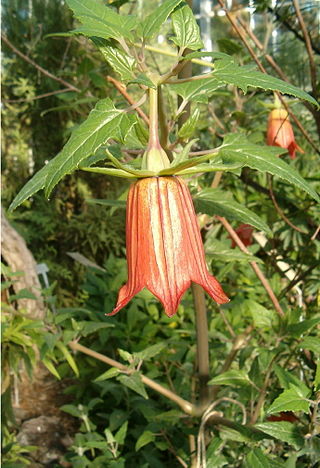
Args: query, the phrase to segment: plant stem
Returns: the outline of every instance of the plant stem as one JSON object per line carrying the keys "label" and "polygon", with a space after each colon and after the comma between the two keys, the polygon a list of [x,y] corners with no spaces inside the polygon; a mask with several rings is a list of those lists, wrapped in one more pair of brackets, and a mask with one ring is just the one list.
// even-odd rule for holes
{"label": "plant stem", "polygon": [[196,316],[196,327],[197,349],[197,360],[198,374],[200,389],[200,405],[205,406],[208,402],[209,396],[209,392],[207,383],[209,379],[209,343],[208,330],[207,313],[203,289],[198,284],[192,283],[192,291]]}
{"label": "plant stem", "polygon": [[149,148],[156,147],[160,147],[159,137],[158,124],[158,89],[149,88],[149,142],[148,144]]}
{"label": "plant stem", "polygon": [[[140,373],[141,377],[141,381],[146,385],[164,396],[168,399],[174,402],[187,414],[191,415],[195,413],[195,408],[193,404],[186,400],[185,400],[170,390],[164,387],[153,380],[147,377]],[[131,369],[117,361],[104,355],[90,349],[80,344],[75,341],[73,341],[68,344],[71,349],[81,352],[105,363],[122,371],[128,374],[135,372],[135,370]]]}

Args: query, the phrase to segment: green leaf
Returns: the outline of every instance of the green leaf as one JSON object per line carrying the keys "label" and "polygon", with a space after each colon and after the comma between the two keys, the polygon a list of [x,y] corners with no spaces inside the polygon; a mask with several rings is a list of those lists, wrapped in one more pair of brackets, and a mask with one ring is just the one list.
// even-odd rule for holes
{"label": "green leaf", "polygon": [[311,329],[319,323],[320,323],[320,317],[315,317],[315,318],[304,320],[303,321],[288,325],[286,331],[292,336],[297,338],[301,336],[304,333]]}
{"label": "green leaf", "polygon": [[[81,167],[80,169],[84,171],[89,172],[108,175],[116,177],[132,179],[134,179],[138,176],[136,176],[127,172],[123,170],[114,168],[94,167]],[[144,177],[146,176],[142,176],[140,177]]]}
{"label": "green leaf", "polygon": [[118,369],[113,367],[108,370],[100,375],[95,379],[94,378],[94,382],[98,382],[102,381],[118,376],[121,371]]}
{"label": "green leaf", "polygon": [[197,123],[199,119],[200,115],[200,110],[197,106],[189,117],[186,122],[185,121],[179,130],[178,135],[178,136],[184,140],[188,139],[193,136],[194,133],[196,129]]}
{"label": "green leaf", "polygon": [[197,193],[194,199],[196,210],[208,214],[212,216],[217,215],[223,216],[229,219],[234,219],[241,222],[250,224],[260,230],[271,233],[270,229],[264,221],[252,211],[235,201],[223,191],[218,189],[209,188],[201,191],[202,192]]}
{"label": "green leaf", "polygon": [[242,370],[229,370],[215,377],[208,382],[209,385],[229,385],[236,386],[251,385],[252,383],[249,378],[246,372]]}
{"label": "green leaf", "polygon": [[111,100],[108,98],[98,101],[98,102],[85,121],[77,127],[60,153],[51,162],[46,181],[46,195],[48,196],[56,184],[67,174],[71,173],[78,168],[82,161],[90,155],[95,153],[97,149],[109,139],[119,137],[119,132],[125,134],[133,124],[126,113],[115,108]]}
{"label": "green leaf", "polygon": [[184,99],[188,101],[193,101],[203,103],[207,103],[209,98],[213,95],[215,91],[223,86],[223,83],[216,79],[211,77],[212,78],[205,78],[187,82],[179,84],[168,84],[172,90]]}
{"label": "green leaf", "polygon": [[108,206],[120,208],[126,208],[126,202],[122,200],[118,200],[98,199],[85,199],[86,203],[91,204],[98,204],[104,206]]}
{"label": "green leaf", "polygon": [[220,260],[226,263],[229,262],[239,262],[246,263],[254,261],[260,263],[264,263],[261,259],[253,255],[244,253],[238,250],[234,249],[226,249],[224,245],[221,249],[214,250],[210,247],[206,249],[206,256],[215,259]]}
{"label": "green leaf", "polygon": [[18,193],[12,202],[9,207],[9,211],[13,211],[26,200],[37,192],[45,187],[45,183],[47,175],[50,170],[50,165],[51,161],[46,165],[33,176],[22,188]]}
{"label": "green leaf", "polygon": [[118,348],[118,351],[121,358],[126,361],[130,363],[133,362],[134,359],[132,354],[125,350]]}
{"label": "green leaf", "polygon": [[75,417],[79,417],[80,418],[82,414],[81,410],[77,407],[73,405],[69,404],[68,404],[61,406],[60,409],[65,412]]}
{"label": "green leaf", "polygon": [[320,341],[319,337],[313,337],[309,336],[311,337],[306,337],[301,343],[300,341],[299,347],[309,350],[313,352],[317,355],[320,356]]}
{"label": "green leaf", "polygon": [[153,37],[160,30],[161,26],[167,19],[170,14],[176,7],[176,6],[180,4],[182,0],[166,0],[162,5],[155,9],[155,11],[149,15],[146,19],[142,21],[141,30],[142,37],[145,39],[149,39]]}
{"label": "green leaf", "polygon": [[61,377],[58,372],[55,366],[49,358],[43,357],[41,360],[41,361],[54,376],[59,380],[61,380]]}
{"label": "green leaf", "polygon": [[263,453],[261,449],[257,448],[254,448],[254,449],[250,451],[246,457],[246,464],[248,468],[272,468],[270,462],[269,458]]}
{"label": "green leaf", "polygon": [[131,376],[123,375],[117,377],[117,380],[122,384],[134,391],[146,399],[148,399],[148,395],[147,394],[139,372],[135,372],[130,375]]}
{"label": "green leaf", "polygon": [[37,300],[38,298],[29,290],[24,288],[20,290],[15,294],[10,295],[9,300],[10,303],[16,300],[25,299]]}
{"label": "green leaf", "polygon": [[126,435],[128,426],[128,421],[125,421],[117,432],[114,437],[115,437],[116,442],[120,445],[123,445],[125,440]]}
{"label": "green leaf", "polygon": [[84,25],[83,28],[79,28],[78,31],[82,29],[81,33],[90,36],[96,36],[108,39],[111,37],[117,40],[121,37],[126,39],[133,40],[133,36],[130,31],[135,28],[137,23],[135,17],[127,15],[128,16],[121,16],[112,9],[103,4],[102,0],[66,0],[68,5],[73,11],[76,18]]}
{"label": "green leaf", "polygon": [[174,43],[179,46],[183,49],[188,48],[192,50],[196,50],[204,47],[201,39],[199,27],[196,21],[191,9],[188,5],[184,4],[173,13],[171,17],[172,21],[173,29],[175,33],[175,37],[171,38]]}
{"label": "green leaf", "polygon": [[308,414],[310,404],[303,394],[299,390],[297,387],[292,387],[289,389],[287,389],[276,398],[271,405],[267,410],[267,413],[270,414],[278,413],[284,411],[302,411]]}
{"label": "green leaf", "polygon": [[142,351],[135,353],[134,354],[135,357],[139,359],[145,360],[149,360],[158,354],[164,349],[168,346],[166,342],[161,342],[146,348]]}
{"label": "green leaf", "polygon": [[[202,51],[198,52],[193,52],[188,54],[183,57],[184,60],[190,60],[198,58],[206,57],[210,57],[215,60],[219,59],[223,59],[226,63],[231,62],[229,63],[234,63],[234,61],[233,57],[223,52],[217,51],[211,52],[205,51]],[[208,66],[213,68],[216,66],[208,61]]]}
{"label": "green leaf", "polygon": [[282,93],[292,95],[309,102],[318,107],[318,103],[314,98],[304,91],[288,83],[269,75],[252,69],[252,65],[240,66],[229,60],[218,60],[215,64],[213,75],[215,77],[227,84],[230,84],[241,88],[246,94],[248,86],[253,87],[261,88],[265,90],[277,90]]}
{"label": "green leaf", "polygon": [[65,345],[61,341],[57,341],[56,345],[57,347],[62,353],[73,371],[78,378],[80,376],[79,371],[76,363],[72,356]]}
{"label": "green leaf", "polygon": [[273,324],[276,317],[275,312],[272,310],[267,309],[260,304],[252,300],[246,300],[243,305],[244,309],[249,311],[251,313],[255,327],[260,328],[271,328]]}
{"label": "green leaf", "polygon": [[131,56],[125,53],[122,49],[118,47],[111,41],[104,40],[99,38],[93,38],[93,42],[99,49],[105,59],[113,69],[117,73],[118,73],[123,81],[130,80],[134,77],[133,71],[136,64],[135,59]]}
{"label": "green leaf", "polygon": [[148,431],[144,431],[138,439],[135,446],[135,450],[138,451],[144,446],[150,443],[155,441],[155,436],[152,432],[147,430]]}
{"label": "green leaf", "polygon": [[130,80],[128,84],[141,84],[148,87],[149,88],[157,89],[156,85],[152,82],[148,76],[142,73],[135,78]]}
{"label": "green leaf", "polygon": [[319,391],[320,389],[320,359],[318,359],[317,365],[315,378],[314,383],[314,387],[315,391]]}
{"label": "green leaf", "polygon": [[297,426],[289,422],[283,421],[278,422],[268,422],[256,424],[254,427],[259,430],[273,437],[289,444],[293,446],[298,449],[304,445],[304,441],[303,437],[297,427]]}
{"label": "green leaf", "polygon": [[283,389],[289,389],[293,387],[298,387],[299,391],[304,397],[308,397],[310,394],[310,389],[297,377],[291,372],[288,371],[280,366],[276,365],[275,364],[274,369],[276,375],[279,380],[280,384]]}
{"label": "green leaf", "polygon": [[246,140],[246,139],[243,135],[235,134],[226,136],[219,152],[224,162],[235,163],[241,163],[245,166],[264,172],[268,172],[281,178],[307,192],[312,197],[320,203],[320,198],[316,192],[300,175],[294,168],[275,155],[282,153],[284,149],[267,146],[256,145]]}
{"label": "green leaf", "polygon": [[96,322],[90,321],[91,322],[85,321],[78,321],[77,324],[80,330],[81,335],[85,337],[102,329],[109,328],[113,328],[114,326],[113,324],[100,322]]}
{"label": "green leaf", "polygon": [[[195,165],[194,162],[191,167],[187,167],[178,171],[175,172],[175,174],[180,175],[190,175],[198,173],[214,172],[216,171],[237,172],[241,167],[241,165],[236,163],[237,164],[212,163],[202,164],[198,164],[197,161]],[[191,160],[195,159],[197,158],[191,158],[193,159]]]}

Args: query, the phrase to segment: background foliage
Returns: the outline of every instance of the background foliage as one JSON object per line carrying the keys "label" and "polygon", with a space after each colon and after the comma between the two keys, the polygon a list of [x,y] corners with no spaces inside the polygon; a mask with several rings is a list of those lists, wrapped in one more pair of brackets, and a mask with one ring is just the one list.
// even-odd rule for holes
{"label": "background foliage", "polygon": [[[25,238],[37,261],[48,263],[57,312],[48,311],[45,326],[29,323],[23,312],[10,307],[4,310],[3,344],[5,348],[4,369],[17,373],[21,360],[31,369],[34,361],[34,353],[30,343],[35,343],[46,363],[59,378],[73,380],[65,392],[73,397],[62,409],[77,419],[77,430],[63,462],[76,467],[122,466],[133,467],[195,466],[200,419],[186,415],[173,404],[141,383],[140,372],[162,383],[186,400],[197,401],[199,390],[197,373],[194,313],[191,292],[186,294],[176,316],[168,320],[153,296],[144,291],[121,313],[112,318],[103,316],[112,310],[119,288],[126,279],[124,209],[106,204],[93,203],[91,199],[124,200],[129,183],[125,180],[77,171],[61,180],[48,202],[37,192],[8,218]],[[285,313],[285,320],[280,320],[260,283],[249,266],[247,257],[231,247],[231,239],[214,217],[210,218],[203,233],[210,266],[232,300],[220,309],[207,299],[210,346],[210,370],[215,414],[206,429],[207,466],[315,467],[320,455],[319,439],[319,315],[319,244],[314,234],[320,222],[319,210],[308,194],[276,177],[271,181],[277,202],[291,226],[280,216],[270,196],[270,180],[266,174],[243,168],[240,174],[228,173],[222,177],[218,188],[257,215],[272,229],[263,248],[255,239],[249,250],[260,263]],[[52,33],[69,31],[77,26],[68,7],[58,0],[46,2],[3,1],[4,34],[13,46],[37,64],[76,89],[71,90],[43,73],[20,56],[4,41],[3,80],[3,202],[6,208],[30,176],[61,150],[73,130],[82,123],[98,100],[109,97],[117,108],[127,107],[127,103],[106,77],[117,76],[90,41],[81,36],[67,37],[48,37]],[[215,90],[210,96],[208,104],[197,98],[191,101],[191,110],[195,123],[180,139],[185,143],[189,137],[198,138],[195,150],[218,147],[226,133],[243,133],[251,144],[264,145],[267,118],[273,94],[251,87],[246,95],[241,89],[229,86]],[[256,33],[293,84],[310,92],[309,56],[295,20],[292,2],[281,2],[273,10],[268,2],[255,1]],[[242,65],[253,62],[225,16],[214,15],[211,32],[216,50],[230,54]],[[319,187],[319,154],[294,126],[297,141],[305,152],[292,162],[287,154],[280,157],[296,168],[315,190]],[[3,443],[7,466],[25,466],[32,456],[12,440],[18,431],[8,414]],[[86,355],[69,351],[68,342],[78,340],[86,347],[120,361],[136,371],[129,376]],[[304,102],[292,98],[289,106],[317,145],[319,140],[316,116]],[[314,59],[319,62],[319,38],[315,32],[317,17],[305,3],[299,2],[311,37]],[[110,2],[123,13],[135,13],[141,18],[152,12],[157,2],[120,2]],[[214,175],[210,173],[188,179],[194,194],[211,186]],[[74,262],[66,252],[80,252],[104,270],[92,269]],[[171,51],[170,29],[167,22],[153,43]],[[170,91],[166,93],[168,119],[173,122],[177,96]],[[167,58],[153,53],[149,58],[151,64],[163,71],[167,69]],[[294,279],[288,280],[279,268],[279,257],[294,271]],[[250,18],[244,2],[234,7],[246,22]],[[216,211],[203,208],[203,200],[196,200],[198,210],[213,215]],[[256,50],[269,74],[275,75],[263,55]],[[135,100],[139,93],[138,87],[131,86],[131,94]],[[199,66],[194,66],[194,74],[203,71]],[[275,42],[271,33],[276,30],[278,34]],[[241,222],[232,220],[234,228]]]}

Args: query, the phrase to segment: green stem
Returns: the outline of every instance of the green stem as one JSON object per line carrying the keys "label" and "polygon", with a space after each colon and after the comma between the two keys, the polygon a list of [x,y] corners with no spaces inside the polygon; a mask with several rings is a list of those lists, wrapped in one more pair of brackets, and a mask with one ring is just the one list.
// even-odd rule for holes
{"label": "green stem", "polygon": [[160,147],[158,127],[158,87],[155,89],[149,87],[149,141],[148,145],[149,149],[154,148],[158,148]]}

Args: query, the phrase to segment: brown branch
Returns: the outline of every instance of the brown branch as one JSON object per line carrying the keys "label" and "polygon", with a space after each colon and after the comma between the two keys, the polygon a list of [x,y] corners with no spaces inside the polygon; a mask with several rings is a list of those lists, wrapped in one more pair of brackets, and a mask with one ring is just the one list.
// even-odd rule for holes
{"label": "brown branch", "polygon": [[69,88],[65,88],[63,89],[50,92],[35,96],[31,98],[15,99],[3,99],[3,102],[6,103],[6,102],[11,103],[30,102],[34,100],[40,99],[52,96],[53,95],[61,94],[61,93],[73,91]]}
{"label": "brown branch", "polygon": [[[260,51],[264,52],[264,47],[263,45],[248,25],[238,16],[237,19],[242,28],[243,28]],[[288,82],[289,80],[288,79],[280,67],[275,61],[271,55],[264,53],[264,57],[268,62],[274,69],[283,80]]]}
{"label": "brown branch", "polygon": [[[273,304],[275,309],[280,317],[284,319],[284,313],[280,305],[278,300],[273,291],[268,281],[264,275],[255,261],[251,261],[250,264],[256,275],[261,282],[270,298]],[[247,254],[250,254],[250,252],[245,246],[237,234],[227,220],[223,217],[217,216],[217,218],[225,228],[229,234],[232,239],[240,249],[242,251]]]}
{"label": "brown branch", "polygon": [[260,391],[260,394],[253,414],[250,421],[250,424],[255,424],[260,414],[261,409],[264,403],[266,395],[270,377],[272,372],[272,368],[275,360],[278,356],[274,356],[270,363],[269,363],[265,377],[263,385]]}
{"label": "brown branch", "polygon": [[1,34],[1,38],[13,52],[31,65],[33,66],[40,72],[46,76],[62,84],[70,90],[71,91],[80,92],[82,91],[78,88],[69,83],[62,79],[54,75],[39,65],[31,59],[16,48],[9,40],[5,35]]}
{"label": "brown branch", "polygon": [[[130,105],[135,105],[135,103],[133,99],[128,93],[126,90],[126,88],[121,82],[110,76],[107,76],[107,81],[112,83],[115,87],[122,95],[127,101]],[[136,109],[141,118],[145,121],[145,122],[149,127],[149,119],[147,116],[140,107],[137,107]]]}
{"label": "brown branch", "polygon": [[[177,404],[185,413],[191,415],[195,413],[195,409],[193,404],[182,398],[170,390],[164,387],[153,380],[147,377],[140,373],[142,382],[151,388]],[[126,366],[115,360],[90,349],[80,344],[75,341],[69,342],[69,347],[75,351],[79,351],[90,356],[122,371],[129,374],[135,371],[130,369]]]}
{"label": "brown branch", "polygon": [[293,4],[305,41],[306,48],[308,55],[309,59],[310,73],[311,82],[313,94],[316,99],[317,95],[317,78],[316,67],[313,55],[311,40],[308,32],[297,0],[293,0]]}

